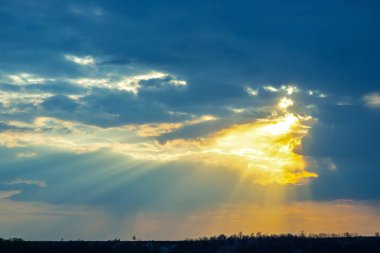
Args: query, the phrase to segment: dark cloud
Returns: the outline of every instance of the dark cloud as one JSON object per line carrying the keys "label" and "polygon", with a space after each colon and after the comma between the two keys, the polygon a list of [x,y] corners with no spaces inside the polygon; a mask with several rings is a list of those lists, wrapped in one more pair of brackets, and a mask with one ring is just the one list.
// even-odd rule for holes
{"label": "dark cloud", "polygon": [[[379,19],[376,11],[380,5],[374,1],[366,1],[366,4],[340,1],[328,2],[313,1],[306,3],[297,0],[287,4],[281,1],[271,1],[263,3],[244,1],[238,5],[223,1],[219,2],[175,3],[163,1],[155,3],[141,1],[141,4],[115,1],[108,3],[94,1],[90,4],[81,1],[47,2],[42,5],[35,0],[29,3],[6,1],[1,10],[4,14],[1,32],[2,42],[2,67],[7,69],[22,68],[26,71],[66,73],[71,73],[79,71],[62,60],[62,54],[68,52],[80,55],[87,54],[98,56],[104,56],[108,59],[131,59],[138,63],[180,74],[187,78],[192,78],[193,84],[202,87],[204,82],[217,79],[238,85],[247,82],[268,82],[277,84],[292,81],[312,87],[335,91],[344,91],[348,94],[355,94],[356,91],[365,92],[377,87],[379,78],[375,63],[380,53],[377,46],[379,39],[377,31]],[[90,16],[93,9],[103,10],[107,15],[93,19],[79,15],[81,10]],[[79,11],[73,12],[73,5]]]}
{"label": "dark cloud", "polygon": [[62,95],[55,95],[57,96],[52,96],[46,99],[45,100],[41,105],[44,109],[49,111],[60,110],[70,113],[74,112],[77,107],[79,106],[77,102],[74,100],[69,98],[69,97]]}
{"label": "dark cloud", "polygon": [[345,106],[331,105],[319,107],[318,122],[313,127],[310,132],[310,137],[305,137],[303,144],[303,152],[308,155],[316,157],[336,157],[359,158],[366,159],[370,156],[376,156],[380,147],[380,133],[377,126],[380,124],[380,114],[373,110],[360,106]]}
{"label": "dark cloud", "polygon": [[129,123],[167,122],[176,121],[183,119],[181,115],[176,116],[169,113],[171,109],[164,104],[153,100],[140,99],[139,97],[134,95],[129,92],[115,91],[103,89],[94,89],[91,94],[81,99],[80,102],[83,104],[80,111],[85,118],[82,118],[83,121],[98,125],[104,126],[121,125]]}

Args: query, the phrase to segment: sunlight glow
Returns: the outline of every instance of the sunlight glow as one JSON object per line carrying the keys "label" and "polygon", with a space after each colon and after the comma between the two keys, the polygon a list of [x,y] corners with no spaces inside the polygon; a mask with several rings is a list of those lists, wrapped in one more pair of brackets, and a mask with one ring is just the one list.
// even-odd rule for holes
{"label": "sunlight glow", "polygon": [[213,143],[206,148],[208,154],[220,154],[218,159],[223,164],[245,170],[247,175],[252,174],[252,177],[256,183],[265,184],[273,183],[288,184],[297,184],[306,182],[310,178],[317,177],[317,174],[306,171],[306,163],[302,155],[298,154],[293,150],[301,144],[301,139],[307,134],[308,126],[303,125],[303,121],[310,120],[310,117],[304,117],[292,114],[287,114],[281,117],[263,120],[248,124],[234,126],[228,129],[222,130],[213,137]]}
{"label": "sunlight glow", "polygon": [[285,97],[281,98],[281,99],[278,104],[278,107],[281,109],[285,109],[289,107],[294,105],[294,104],[293,100],[290,99],[286,97]]}

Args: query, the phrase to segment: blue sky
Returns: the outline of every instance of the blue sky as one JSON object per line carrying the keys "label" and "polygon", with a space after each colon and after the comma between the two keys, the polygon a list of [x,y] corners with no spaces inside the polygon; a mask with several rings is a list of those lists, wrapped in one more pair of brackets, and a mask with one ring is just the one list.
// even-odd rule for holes
{"label": "blue sky", "polygon": [[379,213],[380,137],[380,77],[378,66],[380,37],[378,30],[380,23],[378,1],[208,1],[38,1],[4,0],[0,9],[0,236],[33,239],[105,239],[114,238],[131,239],[132,235],[145,239],[179,239],[224,233],[250,232],[354,232],[372,235],[380,225]]}

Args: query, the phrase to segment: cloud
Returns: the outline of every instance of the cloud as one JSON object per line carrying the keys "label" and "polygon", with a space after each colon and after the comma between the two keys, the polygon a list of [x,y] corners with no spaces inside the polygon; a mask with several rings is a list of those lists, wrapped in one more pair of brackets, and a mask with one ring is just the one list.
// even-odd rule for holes
{"label": "cloud", "polygon": [[202,115],[204,116],[197,117],[191,120],[187,120],[183,122],[171,123],[146,124],[136,125],[131,125],[125,126],[126,128],[135,130],[136,129],[139,136],[146,137],[156,137],[173,132],[174,130],[184,128],[182,127],[197,125],[205,122],[214,121],[218,119],[214,116],[212,115]]}
{"label": "cloud", "polygon": [[34,152],[20,152],[22,153],[17,153],[17,157],[22,158],[32,158],[38,156],[38,154]]}
{"label": "cloud", "polygon": [[[134,94],[127,91],[117,91],[107,87],[87,87],[87,92],[81,96],[71,95],[56,95],[48,97],[37,106],[41,109],[40,114],[49,116],[38,116],[31,122],[10,121],[6,123],[13,128],[1,133],[1,145],[10,148],[35,147],[46,147],[59,151],[67,151],[79,154],[107,150],[139,160],[164,162],[181,160],[185,163],[191,163],[190,157],[196,157],[197,162],[210,166],[216,166],[208,163],[211,157],[221,166],[228,166],[232,169],[246,170],[253,182],[263,184],[302,184],[317,176],[317,174],[306,170],[306,159],[294,151],[308,132],[310,117],[299,102],[295,107],[291,96],[306,96],[295,86],[283,86],[278,89],[278,94],[270,99],[257,95],[257,104],[263,106],[256,108],[241,108],[240,113],[235,113],[226,107],[222,115],[198,115],[187,112],[173,112],[171,107],[148,99],[150,93],[157,94],[168,89],[178,89],[172,84],[173,76],[162,72],[147,72],[147,74],[131,75],[130,80],[135,80],[140,92]],[[232,146],[217,144],[227,138],[231,140]],[[275,100],[279,101],[278,105],[268,105]],[[179,94],[189,92],[186,90],[178,90]],[[283,156],[289,157],[287,161],[279,158]],[[251,140],[244,144],[243,139]],[[286,94],[290,97],[280,97]],[[283,150],[278,153],[276,149]],[[290,113],[291,108],[295,113]],[[277,160],[278,164],[273,163]]]}
{"label": "cloud", "polygon": [[245,91],[250,95],[253,96],[257,96],[258,94],[258,90],[256,90],[250,87],[245,87]]}
{"label": "cloud", "polygon": [[[88,123],[103,125],[119,125],[129,122],[143,122],[147,120],[164,121],[177,118],[185,118],[183,114],[172,113],[172,109],[156,99],[168,92],[173,94],[182,92],[187,85],[186,81],[178,78],[172,74],[150,70],[139,70],[138,73],[122,74],[120,68],[99,67],[97,75],[82,72],[81,77],[70,78],[62,76],[57,76],[50,78],[39,75],[38,84],[31,78],[35,75],[27,74],[22,74],[24,87],[19,87],[20,79],[17,85],[1,84],[3,88],[0,92],[0,97],[2,101],[2,111],[10,117],[20,117],[21,114],[29,112],[29,117],[44,116],[50,116],[67,119],[84,121]],[[91,112],[97,109],[97,113]],[[150,110],[151,114],[145,112]],[[130,93],[132,96],[123,93]],[[142,93],[139,97],[138,92]]]}
{"label": "cloud", "polygon": [[106,15],[106,11],[102,8],[98,6],[78,5],[70,4],[68,8],[68,11],[74,14],[82,17],[91,18],[98,18],[103,16]]}
{"label": "cloud", "polygon": [[33,185],[42,188],[48,187],[47,186],[45,182],[40,180],[25,179],[17,178],[19,179],[15,179],[8,181],[2,181],[1,183],[13,186],[16,185],[24,184],[27,185]]}
{"label": "cloud", "polygon": [[54,95],[56,96],[51,96],[45,99],[41,104],[41,105],[45,110],[50,111],[57,110],[61,110],[67,112],[74,112],[77,107],[78,109],[79,104],[74,100],[66,96],[62,95]]}
{"label": "cloud", "polygon": [[380,94],[378,93],[372,93],[365,95],[363,98],[364,102],[367,107],[376,108],[376,107],[380,107]]}
{"label": "cloud", "polygon": [[15,74],[10,74],[7,76],[9,81],[11,84],[20,85],[26,85],[43,83],[47,81],[45,78],[41,77],[28,73],[19,73]]}
{"label": "cloud", "polygon": [[289,96],[290,95],[291,95],[296,92],[300,92],[300,91],[299,87],[298,87],[294,85],[281,85],[281,90],[285,90]]}
{"label": "cloud", "polygon": [[280,89],[273,87],[275,86],[268,85],[267,86],[263,86],[263,89],[270,92],[278,92],[279,90]]}
{"label": "cloud", "polygon": [[289,107],[293,106],[294,104],[293,100],[290,99],[286,97],[282,97],[284,98],[281,98],[278,104],[279,108],[283,109],[287,109]]}
{"label": "cloud", "polygon": [[229,167],[239,170],[243,170],[245,174],[250,176],[255,183],[266,184],[276,183],[285,184],[295,184],[307,182],[311,178],[319,176],[305,170],[305,162],[302,156],[294,152],[294,148],[300,144],[302,139],[307,133],[308,126],[304,125],[305,118],[291,114],[286,115],[267,119],[258,119],[257,121],[245,124],[237,125],[221,130],[208,137],[201,138],[197,140],[192,139],[188,140],[175,139],[165,142],[165,147],[175,148],[179,154],[171,152],[174,157],[178,156],[182,159],[186,159],[186,154],[192,157],[197,157],[198,161],[207,163],[211,160],[210,164]]}
{"label": "cloud", "polygon": [[0,89],[0,98],[3,104],[2,109],[1,107],[2,111],[9,114],[13,114],[30,111],[36,111],[34,110],[37,105],[42,103],[46,99],[53,95],[49,92],[32,93],[24,92],[15,92],[1,91]]}
{"label": "cloud", "polygon": [[102,88],[112,90],[126,91],[137,95],[141,88],[146,89],[158,88],[162,88],[165,86],[175,86],[179,87],[188,85],[186,81],[177,79],[172,75],[166,73],[154,71],[151,71],[146,73],[128,76],[118,75],[120,74],[107,73],[108,76],[96,78],[83,78],[73,79],[69,81],[83,87],[88,88]]}
{"label": "cloud", "polygon": [[[212,115],[205,115],[177,123],[143,124],[125,125],[109,128],[104,128],[73,121],[63,120],[51,117],[38,117],[31,123],[11,123],[15,126],[29,127],[32,131],[17,131],[17,128],[11,131],[0,133],[1,140],[0,144],[7,147],[20,147],[37,146],[48,147],[60,150],[66,150],[77,153],[94,152],[103,149],[107,149],[136,159],[154,162],[178,161],[189,162],[195,158],[200,163],[204,164],[224,166],[239,170],[246,170],[248,174],[252,174],[252,179],[255,183],[268,184],[272,183],[291,184],[306,183],[309,178],[317,177],[317,174],[305,170],[306,164],[302,156],[294,152],[295,148],[300,145],[302,139],[307,133],[309,127],[308,123],[313,117],[299,115],[288,112],[286,107],[282,107],[276,114],[262,118],[258,118],[247,123],[243,123],[226,126],[218,130],[209,129],[210,132],[203,136],[184,139],[178,137],[159,142],[154,138],[169,134],[182,128],[218,122],[218,118]],[[215,162],[209,164],[210,159]],[[128,137],[129,141],[123,141]]]}
{"label": "cloud", "polygon": [[67,60],[79,65],[88,66],[94,66],[95,64],[95,59],[93,57],[89,56],[79,57],[74,55],[66,54],[65,57]]}
{"label": "cloud", "polygon": [[22,192],[18,190],[14,190],[12,191],[0,191],[0,200],[3,199],[7,199],[13,196],[21,193]]}

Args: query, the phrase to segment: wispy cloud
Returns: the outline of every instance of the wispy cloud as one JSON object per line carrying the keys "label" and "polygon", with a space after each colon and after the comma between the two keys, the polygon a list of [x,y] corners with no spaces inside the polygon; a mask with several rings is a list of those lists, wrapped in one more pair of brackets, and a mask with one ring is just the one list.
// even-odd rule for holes
{"label": "wispy cloud", "polygon": [[17,157],[22,158],[30,158],[38,156],[39,155],[35,152],[19,152],[21,153],[17,153]]}
{"label": "wispy cloud", "polygon": [[21,191],[19,190],[14,190],[10,191],[0,191],[0,200],[5,199],[7,199],[15,195],[17,195],[21,193]]}
{"label": "wispy cloud", "polygon": [[27,73],[17,73],[15,74],[10,74],[7,76],[10,83],[13,84],[20,85],[37,84],[42,83],[47,81],[48,80],[44,78],[33,74]]}
{"label": "wispy cloud", "polygon": [[[84,78],[70,79],[69,81],[76,84],[86,88],[103,88],[113,90],[125,91],[130,92],[136,95],[142,86],[142,82],[146,81],[157,80],[162,80],[164,84],[171,86],[175,86],[179,87],[187,85],[187,82],[167,73],[152,71],[146,72],[148,73],[127,76],[118,74],[113,74],[109,73],[107,76],[96,78]],[[160,88],[158,87],[151,87],[148,85],[143,88],[149,89],[154,88]]]}
{"label": "wispy cloud", "polygon": [[245,86],[245,90],[247,93],[248,94],[252,96],[256,96],[258,95],[258,91],[257,89],[253,89],[253,88],[247,86],[246,88]]}
{"label": "wispy cloud", "polygon": [[67,54],[65,55],[65,59],[66,59],[76,64],[86,66],[94,66],[95,64],[95,59],[93,57],[89,56],[80,57],[78,56]]}
{"label": "wispy cloud", "polygon": [[14,185],[18,185],[22,184],[31,185],[37,186],[42,188],[47,187],[47,185],[44,181],[31,179],[26,179],[18,178],[8,181],[1,181],[1,183],[14,186]]}
{"label": "wispy cloud", "polygon": [[102,8],[98,6],[94,6],[88,5],[90,6],[82,5],[69,5],[68,10],[70,12],[76,15],[88,18],[98,18],[103,16],[106,15],[106,11]]}
{"label": "wispy cloud", "polygon": [[274,92],[278,92],[279,90],[279,89],[275,87],[270,85],[265,85],[267,86],[263,86],[263,88],[265,91]]}

